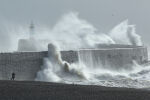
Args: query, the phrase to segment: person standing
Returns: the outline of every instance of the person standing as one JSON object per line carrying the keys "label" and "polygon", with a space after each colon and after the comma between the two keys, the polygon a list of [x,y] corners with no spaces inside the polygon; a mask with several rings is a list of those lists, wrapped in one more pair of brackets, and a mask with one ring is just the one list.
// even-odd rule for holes
{"label": "person standing", "polygon": [[11,80],[14,80],[15,78],[15,73],[13,71],[12,75]]}

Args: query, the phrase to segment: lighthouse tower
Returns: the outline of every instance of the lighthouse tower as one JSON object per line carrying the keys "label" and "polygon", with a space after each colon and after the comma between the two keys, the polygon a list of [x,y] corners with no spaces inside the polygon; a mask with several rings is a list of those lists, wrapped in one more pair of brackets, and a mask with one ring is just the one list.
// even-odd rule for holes
{"label": "lighthouse tower", "polygon": [[35,29],[33,21],[32,21],[29,27],[29,38],[33,38],[34,34],[34,29]]}

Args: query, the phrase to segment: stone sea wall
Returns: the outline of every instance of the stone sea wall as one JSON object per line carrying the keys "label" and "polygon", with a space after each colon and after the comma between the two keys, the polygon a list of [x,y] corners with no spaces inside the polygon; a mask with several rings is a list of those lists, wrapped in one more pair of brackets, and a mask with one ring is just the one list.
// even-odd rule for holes
{"label": "stone sea wall", "polygon": [[101,67],[106,69],[110,69],[119,70],[124,68],[125,69],[130,69],[134,63],[134,61],[138,63],[139,64],[143,64],[148,62],[148,58],[147,49],[146,47],[139,47],[137,48],[111,48],[107,49],[109,48],[101,49],[83,49],[79,51],[80,56],[80,60],[84,63],[87,65],[85,66],[94,67]]}
{"label": "stone sea wall", "polygon": [[[99,61],[103,66],[104,67],[109,67],[105,65],[110,64],[112,68],[120,68],[124,65],[132,63],[133,60],[137,61],[140,65],[141,64],[148,62],[148,58],[147,49],[146,47],[139,47],[137,48],[126,48],[114,49],[116,48],[108,49],[95,49],[97,50],[91,49],[83,49],[78,51],[80,52],[74,51],[61,51],[62,59],[65,61],[70,62],[68,63],[78,62],[78,57],[79,59],[87,64],[87,66],[92,67],[97,66],[94,64],[99,64]],[[19,80],[34,80],[38,71],[40,70],[42,65],[43,65],[43,58],[48,56],[48,51],[44,51],[42,52],[20,52],[4,53],[0,53],[0,80],[10,80],[12,72],[14,72],[16,75],[16,79]],[[94,60],[93,61],[93,62],[90,61]]]}
{"label": "stone sea wall", "polygon": [[[49,52],[45,51],[43,52],[21,52],[5,53],[0,53],[0,80],[10,80],[12,72],[14,72],[16,75],[16,79],[19,80],[34,80],[36,76],[36,73],[40,70],[43,63],[43,58],[46,57],[47,57],[48,53]],[[72,51],[61,51],[63,60],[67,61],[71,63],[72,62],[76,62],[78,60],[77,53]]]}

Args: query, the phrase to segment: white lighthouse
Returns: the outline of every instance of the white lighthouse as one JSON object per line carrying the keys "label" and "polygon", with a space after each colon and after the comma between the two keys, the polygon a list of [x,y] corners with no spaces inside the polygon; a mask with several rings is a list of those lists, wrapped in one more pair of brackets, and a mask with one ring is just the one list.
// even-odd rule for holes
{"label": "white lighthouse", "polygon": [[29,38],[33,38],[34,34],[34,31],[35,27],[33,21],[32,21],[29,27]]}
{"label": "white lighthouse", "polygon": [[37,51],[38,49],[38,45],[37,47],[38,42],[34,36],[35,34],[34,27],[35,29],[34,24],[32,21],[29,27],[29,38],[27,39],[20,39],[18,43],[18,51]]}

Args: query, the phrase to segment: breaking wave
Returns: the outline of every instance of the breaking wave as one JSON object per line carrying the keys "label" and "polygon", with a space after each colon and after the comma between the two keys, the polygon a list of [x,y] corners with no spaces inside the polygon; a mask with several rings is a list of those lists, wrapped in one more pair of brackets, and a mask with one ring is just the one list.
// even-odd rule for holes
{"label": "breaking wave", "polygon": [[36,80],[39,81],[60,82],[59,83],[75,84],[98,85],[99,85],[115,87],[121,87],[148,88],[150,83],[149,79],[150,71],[150,66],[142,66],[138,65],[135,61],[133,68],[134,69],[130,71],[124,70],[118,72],[118,71],[107,69],[103,69],[102,67],[96,68],[97,67],[90,68],[89,66],[85,66],[85,64],[81,62],[70,64],[65,61],[64,62],[61,58],[61,55],[59,51],[54,44],[49,44],[49,50],[48,54],[49,56],[48,58],[44,58],[44,65],[42,66],[42,70],[38,72]]}
{"label": "breaking wave", "polygon": [[63,16],[61,19],[54,27],[50,32],[51,35],[47,35],[51,41],[48,41],[49,45],[49,49],[48,51],[49,57],[45,58],[44,59],[44,63],[41,70],[37,73],[37,76],[35,80],[39,81],[60,82],[58,83],[76,84],[97,85],[109,86],[114,87],[127,87],[144,88],[148,88],[150,83],[149,80],[150,70],[150,66],[142,66],[138,65],[135,61],[134,66],[131,66],[133,70],[125,70],[117,71],[109,69],[103,69],[99,63],[99,67],[96,67],[84,64],[79,57],[79,62],[70,64],[67,62],[62,60],[61,57],[60,51],[63,50],[77,50],[80,48],[94,48],[98,44],[126,44],[131,45],[142,46],[143,44],[140,36],[136,33],[135,29],[135,25],[129,25],[129,24],[128,20],[123,21],[122,23],[113,28],[110,32],[106,34],[99,32],[98,31],[95,27],[85,20],[81,19],[78,17],[78,13],[70,13],[68,14]]}

